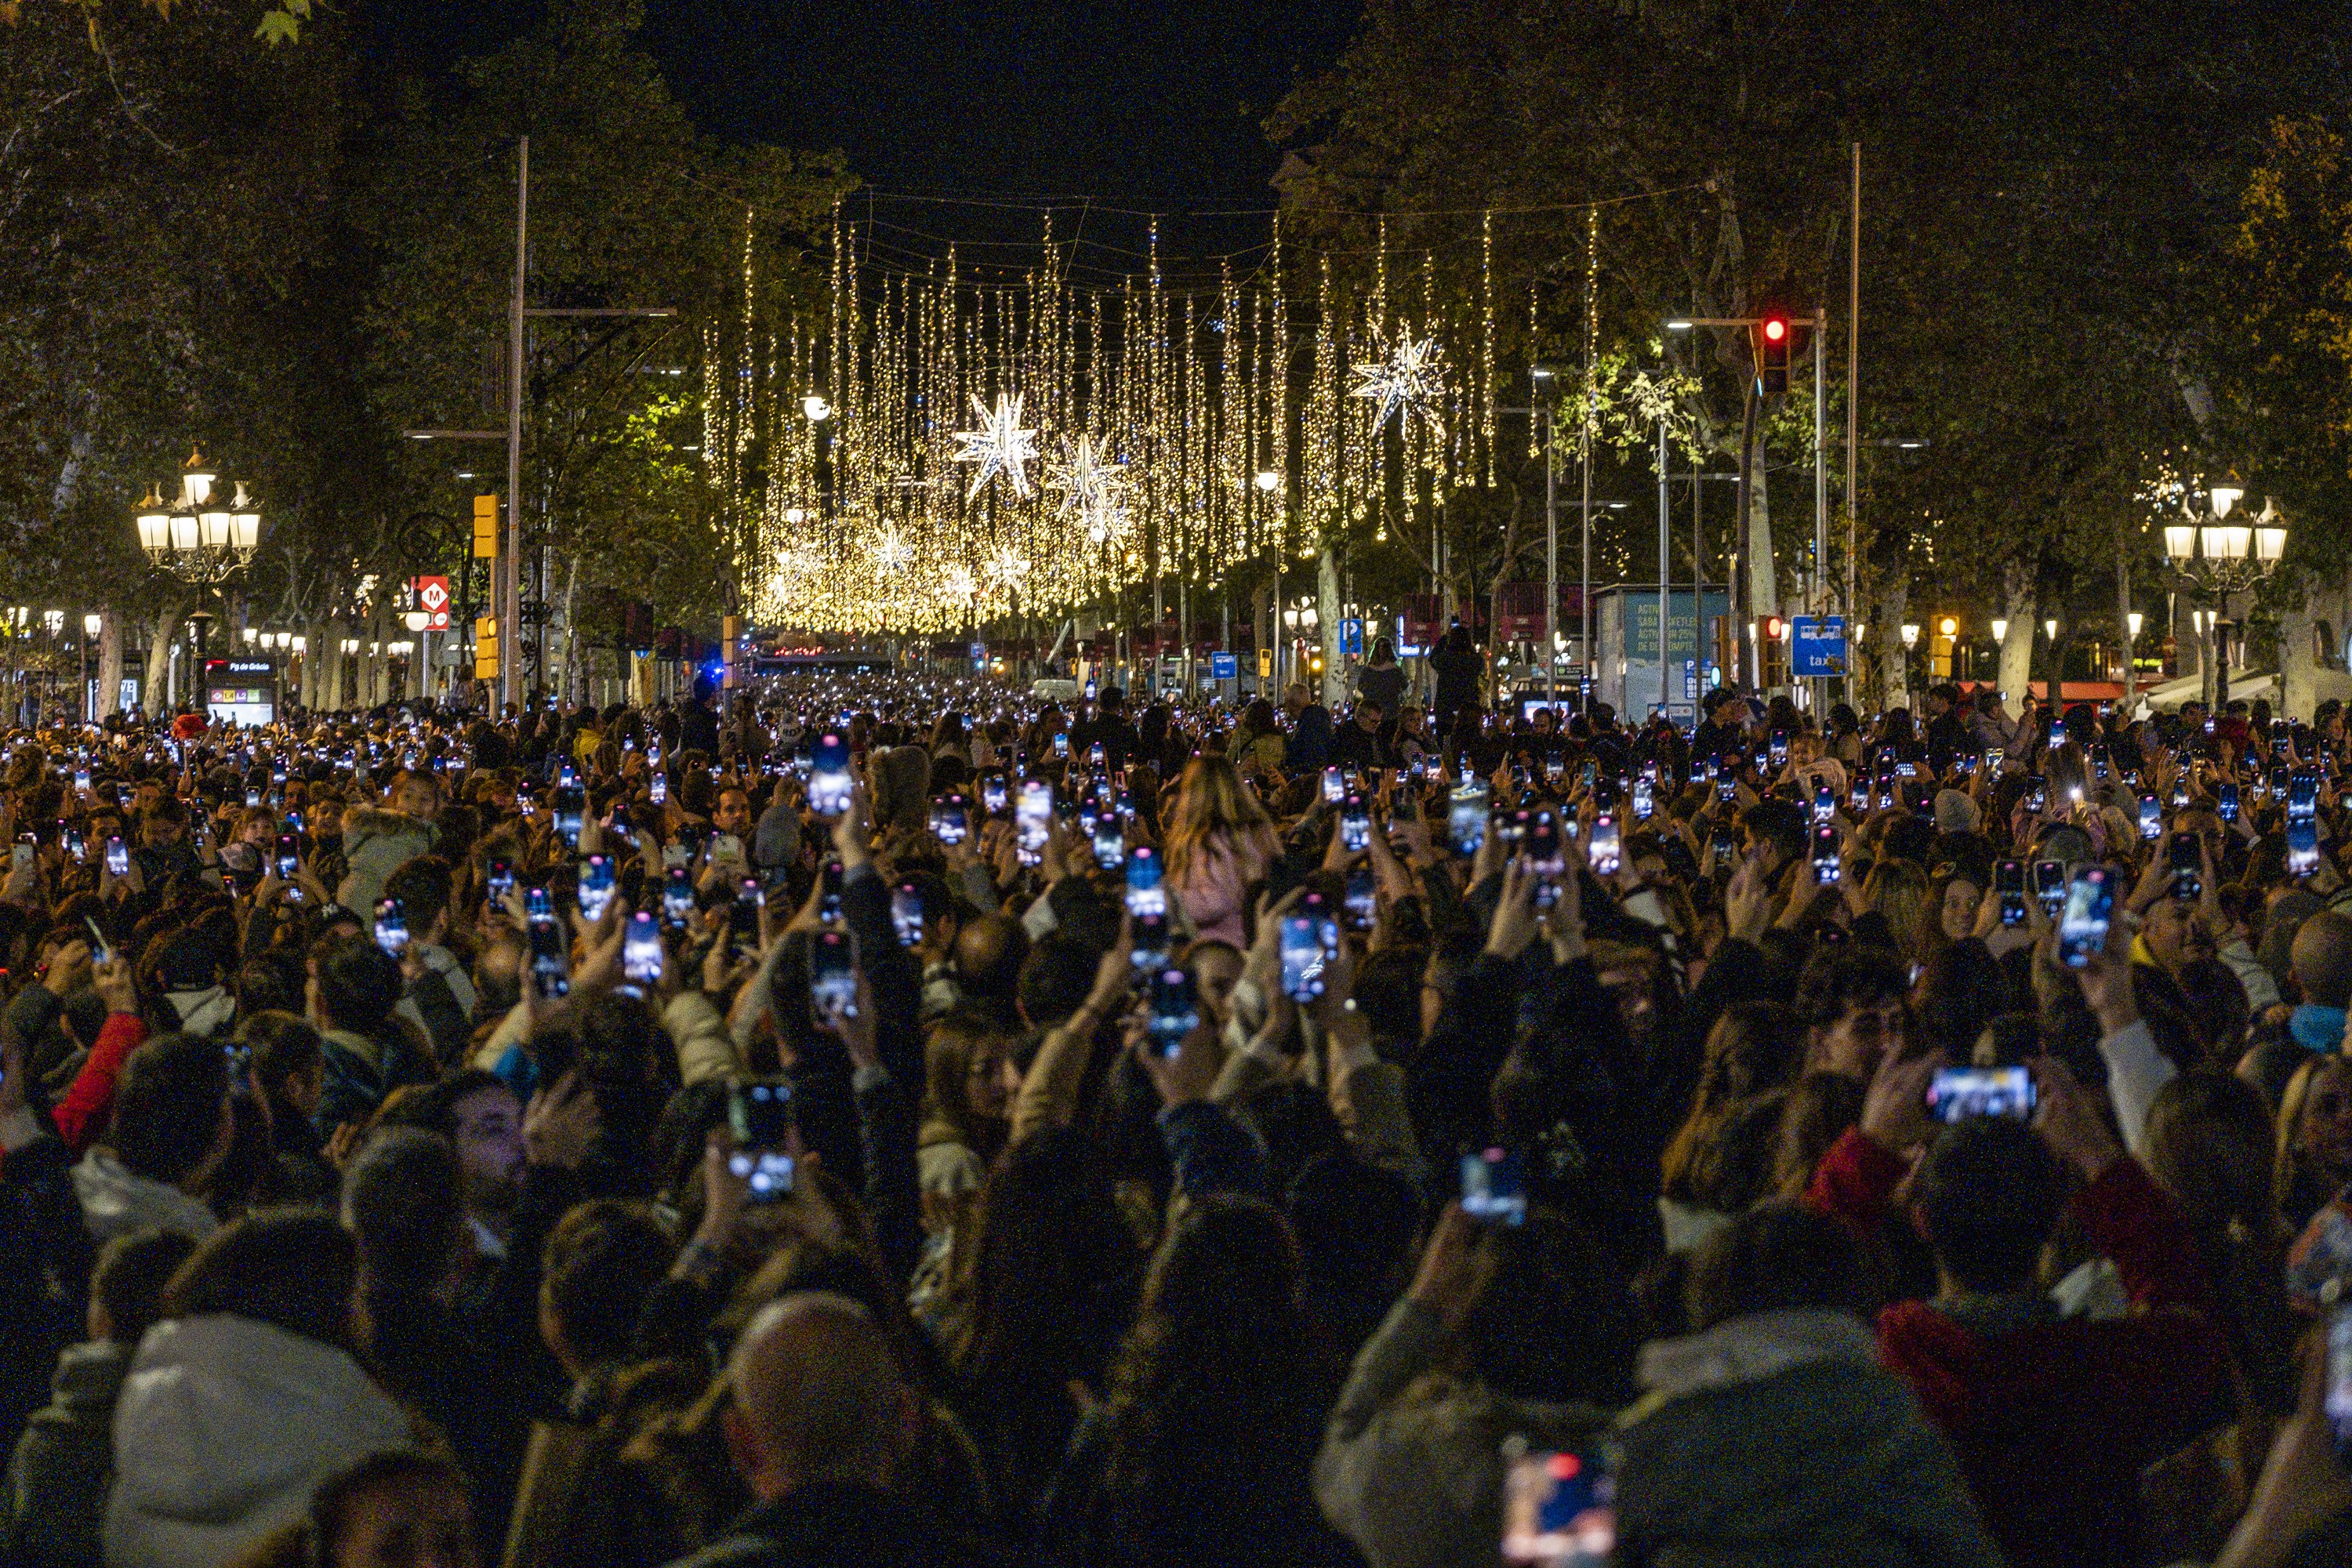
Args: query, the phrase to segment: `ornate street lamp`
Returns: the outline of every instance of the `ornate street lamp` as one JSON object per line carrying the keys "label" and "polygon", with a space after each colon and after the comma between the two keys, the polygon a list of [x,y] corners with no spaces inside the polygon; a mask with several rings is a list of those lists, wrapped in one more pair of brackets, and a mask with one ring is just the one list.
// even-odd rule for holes
{"label": "ornate street lamp", "polygon": [[215,495],[218,474],[197,449],[182,467],[179,496],[166,503],[152,486],[134,514],[140,542],[152,564],[199,590],[199,606],[189,617],[195,626],[197,682],[202,683],[207,627],[213,613],[203,606],[203,591],[215,588],[249,564],[257,546],[261,518],[243,482],[236,483],[233,497],[224,502]]}
{"label": "ornate street lamp", "polygon": [[2204,697],[2216,712],[2228,703],[2226,638],[2221,628],[2227,623],[2230,595],[2254,589],[2274,572],[2284,552],[2287,530],[2273,499],[2267,497],[2262,512],[2249,520],[2229,521],[2246,491],[2233,480],[2209,486],[2204,494],[2207,510],[2200,510],[2194,490],[2184,496],[2180,520],[2163,526],[2168,562],[2192,593],[2213,602],[2210,615],[2191,617],[2199,631],[2207,670]]}

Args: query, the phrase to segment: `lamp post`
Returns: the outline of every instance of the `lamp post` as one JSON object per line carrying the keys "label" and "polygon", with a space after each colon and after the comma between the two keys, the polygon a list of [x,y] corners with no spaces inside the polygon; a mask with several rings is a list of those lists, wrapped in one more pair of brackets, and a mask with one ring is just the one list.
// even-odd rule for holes
{"label": "lamp post", "polygon": [[205,605],[204,595],[248,565],[257,547],[261,518],[243,482],[236,482],[233,498],[224,504],[214,496],[217,471],[195,449],[182,468],[180,494],[166,503],[152,488],[135,513],[140,541],[152,565],[198,590],[198,605],[188,616],[194,628],[195,683],[202,683],[205,658],[206,630],[213,613]]}
{"label": "lamp post", "polygon": [[1904,685],[1906,691],[1911,688],[1911,657],[1919,637],[1921,628],[1916,623],[1902,623],[1899,629],[1901,642],[1905,651],[1904,668]]}
{"label": "lamp post", "polygon": [[2195,617],[2207,669],[2201,694],[2210,710],[2218,712],[2228,701],[2227,643],[2221,627],[2227,622],[2230,595],[2255,588],[2274,572],[2285,548],[2286,530],[2274,500],[2267,497],[2262,513],[2233,524],[2229,520],[2246,492],[2234,479],[2207,487],[2202,509],[2193,489],[2183,499],[2181,520],[2164,525],[2166,556],[2175,571],[2197,595],[2212,600],[2211,613]]}

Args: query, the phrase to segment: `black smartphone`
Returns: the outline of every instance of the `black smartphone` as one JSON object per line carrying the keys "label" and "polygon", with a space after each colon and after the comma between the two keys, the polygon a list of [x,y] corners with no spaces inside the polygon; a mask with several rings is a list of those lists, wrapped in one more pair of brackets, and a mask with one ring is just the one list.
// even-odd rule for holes
{"label": "black smartphone", "polygon": [[746,1183],[751,1202],[772,1203],[788,1195],[793,1187],[794,1167],[791,1148],[794,1120],[790,1081],[776,1079],[750,1080],[734,1086],[730,1094],[729,1119],[736,1147],[730,1158],[730,1173]]}
{"label": "black smartphone", "polygon": [[404,902],[396,898],[385,898],[376,907],[373,930],[376,943],[385,953],[396,959],[404,952],[410,938]]}
{"label": "black smartphone", "polygon": [[891,898],[890,913],[894,932],[901,947],[911,948],[922,942],[924,931],[922,904],[919,888],[913,882],[903,882],[894,888]]}
{"label": "black smartphone", "polygon": [[278,879],[290,883],[298,874],[299,862],[299,844],[296,835],[280,833],[276,839],[275,868]]}
{"label": "black smartphone", "polygon": [[2021,1121],[2031,1120],[2037,1104],[2036,1087],[2028,1068],[2021,1066],[1992,1067],[1944,1067],[1935,1071],[1926,1096],[1926,1107],[1932,1115],[1948,1125],[1976,1117],[2000,1117]]}
{"label": "black smartphone", "polygon": [[663,895],[663,917],[672,928],[684,928],[692,919],[698,908],[690,870],[684,867],[671,867],[666,873]]}
{"label": "black smartphone", "polygon": [[2104,867],[2084,867],[2071,881],[2059,921],[2057,946],[2059,958],[2067,967],[2081,969],[2105,950],[2111,927],[2115,898],[2110,873]]}
{"label": "black smartphone", "polygon": [[495,903],[502,900],[515,885],[515,873],[511,860],[502,857],[493,857],[488,862],[486,884],[489,899]]}
{"label": "black smartphone", "polygon": [[855,942],[847,929],[836,928],[819,931],[811,941],[808,958],[811,1008],[819,1022],[836,1021],[856,1016],[856,973]]}
{"label": "black smartphone", "polygon": [[1838,829],[1832,823],[1822,822],[1811,829],[1811,866],[1816,885],[1827,886],[1836,883],[1840,878],[1842,863],[1842,841]]}
{"label": "black smartphone", "polygon": [[730,912],[730,940],[733,950],[739,953],[747,954],[756,950],[759,942],[759,916],[764,901],[761,886],[756,878],[745,878],[739,881]]}
{"label": "black smartphone", "polygon": [[2026,867],[2021,860],[2011,858],[1997,861],[1994,869],[1994,889],[1999,903],[2000,923],[2005,927],[2013,927],[2024,923],[2028,914],[2026,900]]}
{"label": "black smartphone", "polygon": [[1481,1225],[1515,1227],[1524,1222],[1528,1205],[1523,1162],[1517,1152],[1496,1146],[1462,1155],[1459,1163],[1462,1207],[1466,1215]]}
{"label": "black smartphone", "polygon": [[543,1001],[566,995],[569,988],[569,949],[554,912],[551,895],[545,888],[532,888],[526,892],[526,921],[535,994]]}
{"label": "black smartphone", "polygon": [[1193,976],[1181,967],[1164,966],[1153,972],[1147,991],[1149,1027],[1153,1047],[1162,1058],[1171,1058],[1177,1055],[1186,1038],[1202,1022]]}
{"label": "black smartphone", "polygon": [[2194,832],[2176,832],[2170,836],[2168,847],[2168,864],[2170,893],[2173,898],[2186,901],[2193,901],[2201,897],[2202,842]]}

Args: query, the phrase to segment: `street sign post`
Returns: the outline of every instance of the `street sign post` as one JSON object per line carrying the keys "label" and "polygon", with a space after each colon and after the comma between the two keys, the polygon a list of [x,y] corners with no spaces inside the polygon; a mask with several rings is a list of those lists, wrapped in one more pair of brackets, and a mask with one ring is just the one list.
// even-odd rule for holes
{"label": "street sign post", "polygon": [[1213,651],[1210,657],[1210,672],[1212,679],[1220,680],[1234,679],[1238,678],[1238,663],[1236,654],[1225,651]]}
{"label": "street sign post", "polygon": [[1796,679],[1843,678],[1847,672],[1847,647],[1843,616],[1811,617],[1793,617],[1790,624],[1791,674]]}

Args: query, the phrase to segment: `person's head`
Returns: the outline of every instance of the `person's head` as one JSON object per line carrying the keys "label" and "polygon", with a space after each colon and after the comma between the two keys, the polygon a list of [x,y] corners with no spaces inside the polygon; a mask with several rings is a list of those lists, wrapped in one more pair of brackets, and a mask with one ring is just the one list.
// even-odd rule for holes
{"label": "person's head", "polygon": [[1955,870],[1937,879],[1930,890],[1930,901],[1938,931],[1944,943],[1962,942],[1972,936],[1977,916],[1985,890],[1974,873]]}
{"label": "person's head", "polygon": [[440,1134],[413,1126],[381,1127],[368,1137],[345,1174],[342,1194],[342,1219],[356,1239],[372,1291],[426,1292],[444,1282],[457,1258],[462,1210],[457,1159],[448,1142]]}
{"label": "person's head", "polygon": [[1939,943],[1935,910],[1931,908],[1928,876],[1916,861],[1894,857],[1878,861],[1865,881],[1864,893],[1867,903],[1884,918],[1906,963],[1923,963]]}
{"label": "person's head", "polygon": [[150,1039],[130,1054],[117,1089],[107,1142],[121,1163],[137,1176],[189,1190],[198,1190],[228,1153],[234,1129],[227,1102],[232,1085],[221,1044],[201,1037],[173,1035]]}
{"label": "person's head", "polygon": [[1604,1247],[1593,1235],[1550,1209],[1536,1205],[1521,1226],[1486,1230],[1478,1243],[1490,1256],[1486,1282],[1463,1324],[1462,1334],[1472,1365],[1488,1386],[1522,1398],[1561,1403],[1580,1401],[1613,1408],[1630,1397],[1633,1363],[1639,1339],[1633,1301]]}
{"label": "person's head", "polygon": [[1373,641],[1370,662],[1375,666],[1386,666],[1396,662],[1392,639],[1387,637],[1378,637]]}
{"label": "person's head", "polygon": [[2203,922],[2197,919],[2195,906],[2183,900],[2169,897],[2158,900],[2147,911],[2139,933],[2150,954],[2167,971],[2177,977],[2190,964],[2214,956],[2215,946]]}
{"label": "person's head", "polygon": [[371,1036],[381,1027],[400,1001],[404,988],[398,963],[372,941],[354,937],[327,942],[313,959],[312,996],[314,1017],[321,1027]]}
{"label": "person's head", "polygon": [[1748,849],[1759,858],[1761,868],[1769,875],[1777,875],[1787,864],[1809,854],[1810,831],[1803,809],[1790,802],[1769,798],[1748,808],[1739,818]]}
{"label": "person's head", "polygon": [[1167,823],[1166,873],[1181,879],[1194,856],[1201,854],[1214,837],[1223,835],[1238,849],[1241,840],[1270,833],[1271,822],[1256,796],[1244,787],[1234,763],[1223,754],[1208,753],[1192,759],[1181,778],[1173,814]]}
{"label": "person's head", "polygon": [[1072,1016],[1085,1002],[1092,987],[1100,953],[1070,935],[1055,931],[1036,942],[1030,950],[1019,973],[1017,1004],[1023,1016],[1033,1028],[1049,1028]]}
{"label": "person's head", "polygon": [[1360,700],[1354,707],[1353,721],[1360,729],[1367,732],[1377,732],[1385,716],[1382,705],[1377,699],[1368,697]]}
{"label": "person's head", "polygon": [[589,1369],[626,1361],[646,1301],[672,1267],[677,1250],[651,1212],[638,1205],[602,1198],[575,1206],[559,1222],[544,1246],[539,1310],[541,1336],[567,1374],[577,1378]]}
{"label": "person's head", "polygon": [[1793,1201],[1777,1200],[1757,1205],[1711,1237],[1695,1253],[1685,1279],[1684,1302],[1690,1330],[1700,1332],[1734,1320],[1767,1312],[1806,1310],[1844,1312],[1866,1324],[1880,1305],[1880,1292],[1854,1233],[1841,1221]]}
{"label": "person's head", "polygon": [[467,1210],[477,1215],[500,1215],[511,1211],[518,1199],[526,1156],[521,1136],[522,1107],[510,1085],[485,1069],[473,1068],[459,1072],[433,1088],[433,1105],[422,1123],[448,1139],[457,1159]]}
{"label": "person's head", "polygon": [[2042,1139],[2022,1124],[2005,1118],[1980,1117],[1963,1120],[1940,1132],[1921,1168],[1914,1189],[1914,1218],[1934,1253],[1940,1274],[1963,1291],[1982,1294],[2015,1293],[2030,1289],[2039,1258],[2065,1201],[2066,1181],[2058,1159]]}
{"label": "person's head", "polygon": [[965,994],[1010,1004],[1014,998],[1030,947],[1027,932],[1017,918],[1001,911],[991,911],[961,924],[957,933],[954,961],[957,976]]}
{"label": "person's head", "polygon": [[957,1130],[966,1145],[992,1142],[982,1137],[983,1129],[994,1123],[998,1131],[1009,1114],[1005,1068],[1016,1041],[990,1013],[965,1006],[948,1013],[931,1025],[926,1038],[926,1114]]}
{"label": "person's head", "polygon": [[1204,1014],[1221,1026],[1230,1016],[1233,992],[1243,973],[1244,959],[1241,951],[1230,943],[1213,938],[1202,938],[1186,946],[1182,957],[1182,965],[1192,976]]}
{"label": "person's head", "polygon": [[888,1339],[868,1310],[845,1295],[811,1291],[787,1295],[763,1308],[736,1343],[726,1375],[733,1399],[724,1421],[729,1451],[743,1481],[761,1501],[774,1501],[807,1487],[828,1485],[886,1489],[911,1447],[917,1426],[917,1405],[900,1376]]}
{"label": "person's head", "polygon": [[2235,1229],[2251,1239],[2265,1239],[2279,1227],[2273,1184],[2276,1135],[2273,1120],[2258,1089],[2230,1074],[2210,1071],[2183,1074],[2166,1083],[2150,1104],[2140,1152],[2149,1173],[2174,1198],[2201,1238],[2224,1236]]}
{"label": "person's head", "polygon": [[475,1568],[478,1562],[467,1479],[455,1462],[405,1448],[371,1455],[321,1483],[312,1494],[306,1528],[309,1553],[306,1568]]}
{"label": "person's head", "polygon": [[387,794],[387,802],[392,808],[406,815],[429,820],[437,816],[442,803],[439,780],[429,770],[406,770],[395,777]]}
{"label": "person's head", "polygon": [[1100,689],[1097,702],[1099,708],[1105,714],[1117,714],[1123,710],[1126,700],[1126,694],[1120,687],[1108,686]]}
{"label": "person's head", "polygon": [[451,864],[436,854],[414,858],[396,868],[384,881],[383,897],[401,901],[408,929],[415,940],[437,942],[446,932],[446,921],[455,886]]}
{"label": "person's head", "polygon": [[2273,1165],[2275,1194],[2282,1209],[2287,1209],[2301,1188],[2323,1201],[2352,1181],[2352,1057],[2333,1054],[2313,1057],[2295,1070],[2281,1098]]}
{"label": "person's head", "polygon": [[358,1274],[357,1241],[331,1215],[310,1209],[266,1209],[247,1213],[204,1241],[165,1289],[163,1310],[169,1319],[232,1314],[347,1351],[352,1348],[352,1307]]}
{"label": "person's head", "polygon": [[2352,915],[2325,909],[2304,921],[2294,933],[2291,952],[2292,975],[2306,1003],[2341,1009],[2352,1005]]}
{"label": "person's head", "polygon": [[1796,1009],[1807,1030],[1807,1069],[1838,1072],[1868,1082],[1883,1055],[1900,1048],[1907,1023],[1905,1007],[1909,975],[1902,962],[1885,952],[1867,949],[1815,959],[1800,978]]}
{"label": "person's head", "polygon": [[720,790],[718,795],[712,819],[715,830],[742,837],[750,835],[754,826],[749,794],[740,785],[730,784]]}
{"label": "person's head", "polygon": [[196,1250],[196,1241],[182,1233],[151,1228],[119,1237],[108,1242],[99,1254],[91,1274],[86,1331],[90,1340],[134,1347],[163,1316],[162,1300],[170,1279]]}
{"label": "person's head", "polygon": [[148,848],[163,848],[181,843],[187,833],[187,813],[176,797],[169,795],[159,795],[143,811],[141,817],[141,843]]}

